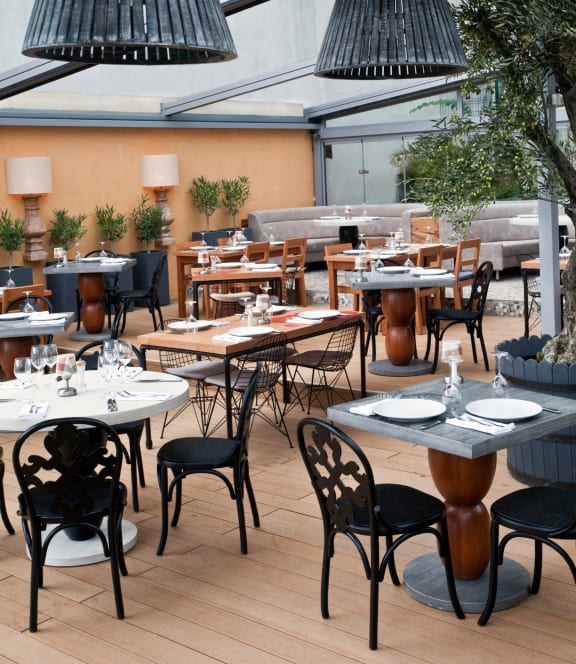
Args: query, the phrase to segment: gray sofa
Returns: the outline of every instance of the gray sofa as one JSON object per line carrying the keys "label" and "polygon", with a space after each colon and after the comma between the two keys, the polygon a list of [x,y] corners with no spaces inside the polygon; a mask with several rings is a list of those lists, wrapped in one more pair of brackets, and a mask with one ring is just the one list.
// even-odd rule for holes
{"label": "gray sofa", "polygon": [[[385,236],[394,231],[402,230],[407,242],[410,237],[410,219],[408,212],[413,209],[423,209],[420,204],[391,204],[351,206],[351,218],[340,217],[332,219],[333,208],[329,206],[304,207],[254,211],[248,214],[248,226],[252,231],[253,241],[266,241],[272,233],[274,240],[281,240],[291,237],[307,237],[307,263],[324,261],[324,245],[339,243],[339,227],[344,226],[357,226],[359,233],[363,233],[366,237],[374,237]],[[365,210],[368,217],[380,217],[374,220],[362,220],[362,214]],[[344,214],[344,208],[338,207],[337,214]]]}

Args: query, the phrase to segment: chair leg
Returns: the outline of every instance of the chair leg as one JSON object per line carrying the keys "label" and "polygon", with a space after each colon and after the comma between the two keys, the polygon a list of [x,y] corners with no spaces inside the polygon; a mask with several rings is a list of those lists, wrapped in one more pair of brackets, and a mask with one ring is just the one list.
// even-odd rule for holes
{"label": "chair leg", "polygon": [[322,561],[321,584],[321,614],[324,619],[329,619],[328,599],[328,595],[330,572],[330,566],[333,549],[333,534],[328,531],[326,524],[324,524],[324,541]]}
{"label": "chair leg", "polygon": [[37,528],[32,528],[31,533],[31,549],[30,553],[31,559],[30,605],[29,612],[29,632],[37,632],[38,595],[39,589],[42,585],[42,548],[41,535]]}
{"label": "chair leg", "polygon": [[442,539],[443,554],[446,579],[448,592],[454,612],[459,619],[464,619],[465,615],[461,607],[457,593],[455,580],[452,563],[449,542],[448,526],[446,517],[444,517],[440,523],[440,528]]}
{"label": "chair leg", "polygon": [[246,490],[249,500],[253,517],[253,523],[256,528],[260,527],[260,521],[259,514],[251,481],[249,473],[249,468],[247,460],[245,463],[245,476],[244,480],[245,482]]}
{"label": "chair leg", "polygon": [[117,519],[112,519],[112,515],[110,515],[108,526],[108,536],[110,555],[110,561],[114,595],[117,616],[120,620],[124,618],[124,609],[120,582],[119,547],[122,543],[118,541],[118,536]]}
{"label": "chair leg", "polygon": [[4,491],[3,481],[5,470],[5,465],[2,459],[3,450],[0,447],[0,514],[4,525],[6,529],[9,534],[14,534],[14,529],[9,519],[5,502],[5,498]]}
{"label": "chair leg", "polygon": [[241,550],[241,554],[247,554],[248,549],[247,544],[247,539],[244,507],[243,503],[244,491],[242,473],[238,463],[234,468],[234,488],[236,501]]}
{"label": "chair leg", "polygon": [[129,440],[130,460],[131,483],[132,493],[132,502],[134,512],[139,512],[138,483],[143,489],[145,486],[143,463],[140,444],[143,428],[138,431],[130,432],[128,435]]}
{"label": "chair leg", "polygon": [[536,594],[538,593],[541,581],[542,569],[542,551],[543,547],[542,542],[538,540],[534,540],[534,560],[533,577],[531,585],[529,591],[532,594]]}
{"label": "chair leg", "polygon": [[485,370],[488,371],[490,370],[488,357],[487,353],[484,339],[483,335],[482,322],[478,321],[476,332],[478,339],[479,339],[482,353],[484,362]]}
{"label": "chair leg", "polygon": [[156,553],[159,557],[163,554],[166,543],[168,531],[168,473],[167,469],[159,465],[157,467],[157,473],[161,502],[161,531],[160,538]]}
{"label": "chair leg", "polygon": [[499,563],[498,556],[498,550],[499,528],[498,523],[493,520],[491,525],[490,538],[490,567],[488,595],[484,609],[478,621],[479,626],[486,625],[493,611],[495,605],[498,580],[498,567]]}

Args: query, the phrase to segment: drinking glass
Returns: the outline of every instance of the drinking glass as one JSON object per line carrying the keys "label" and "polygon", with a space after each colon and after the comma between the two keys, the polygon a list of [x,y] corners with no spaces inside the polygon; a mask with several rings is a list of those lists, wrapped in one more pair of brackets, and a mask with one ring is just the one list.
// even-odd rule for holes
{"label": "drinking glass", "polygon": [[30,357],[17,357],[14,361],[14,365],[13,369],[14,375],[17,380],[17,386],[22,387],[28,383],[31,376],[31,364]]}
{"label": "drinking glass", "polygon": [[103,353],[98,354],[98,370],[103,379],[108,383],[112,380],[112,376],[115,368],[115,361],[111,360],[109,356],[108,357]]}
{"label": "drinking glass", "polygon": [[186,300],[187,318],[186,322],[191,328],[194,333],[198,331],[198,329],[196,325],[193,324],[197,322],[197,320],[194,314],[196,302],[195,300],[190,299]]}
{"label": "drinking glass", "polygon": [[240,259],[240,263],[245,267],[250,261],[245,250],[241,258]]}
{"label": "drinking glass", "polygon": [[114,339],[105,339],[102,344],[102,353],[111,364],[115,368],[118,362],[119,357],[118,346],[118,341]]}
{"label": "drinking glass", "polygon": [[53,368],[56,364],[57,361],[58,349],[56,344],[46,344],[44,348],[45,360],[45,365],[49,367],[49,372],[51,373]]}
{"label": "drinking glass", "polygon": [[132,350],[131,345],[127,342],[123,341],[119,341],[117,345],[117,350],[118,360],[122,368],[122,374],[126,375],[127,367],[130,362],[132,358]]}
{"label": "drinking glass", "polygon": [[493,352],[492,354],[495,358],[496,372],[490,384],[496,396],[506,397],[509,385],[508,381],[501,372],[501,358],[509,354],[505,351],[498,350]]}
{"label": "drinking glass", "polygon": [[99,242],[101,249],[98,256],[103,257],[107,257],[107,253],[105,249],[105,245],[106,243],[105,241],[101,241]]}
{"label": "drinking glass", "polygon": [[360,233],[359,236],[359,242],[356,248],[360,251],[366,251],[366,246],[364,242],[365,233]]}
{"label": "drinking glass", "polygon": [[206,247],[208,246],[206,240],[205,241],[205,236],[206,232],[204,231],[205,232],[201,232],[202,239],[201,241],[201,245],[199,246]]}
{"label": "drinking glass", "polygon": [[563,243],[563,245],[559,252],[560,258],[567,258],[571,255],[571,251],[568,246],[568,240],[569,236],[567,235],[562,235]]}
{"label": "drinking glass", "polygon": [[[46,365],[46,361],[45,350],[44,345],[32,345],[30,352],[30,358],[32,367],[38,375],[39,374],[43,373],[44,368]],[[36,385],[39,386],[40,382],[39,380],[36,380]]]}
{"label": "drinking glass", "polygon": [[10,288],[12,288],[16,286],[16,285],[11,275],[12,275],[13,269],[12,267],[8,267],[7,270],[8,274],[8,278],[5,284],[5,287]]}
{"label": "drinking glass", "polygon": [[234,230],[229,230],[227,231],[228,235],[227,245],[232,246],[234,245],[233,233],[234,235]]}
{"label": "drinking glass", "polygon": [[31,301],[30,302],[30,297],[31,291],[25,291],[24,293],[26,297],[26,300],[22,309],[23,313],[32,313],[36,310],[35,309]]}

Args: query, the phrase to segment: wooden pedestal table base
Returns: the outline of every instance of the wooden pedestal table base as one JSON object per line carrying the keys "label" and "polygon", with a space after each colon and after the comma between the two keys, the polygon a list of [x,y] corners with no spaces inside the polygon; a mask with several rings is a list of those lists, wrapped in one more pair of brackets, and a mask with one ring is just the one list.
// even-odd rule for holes
{"label": "wooden pedestal table base", "polygon": [[386,351],[388,359],[374,361],[368,365],[368,369],[372,374],[391,376],[413,376],[431,373],[432,363],[414,358],[415,342],[412,326],[412,320],[415,314],[416,304],[415,290],[411,288],[399,288],[397,289],[385,289],[381,291],[382,310],[387,324],[385,342]]}
{"label": "wooden pedestal table base", "polygon": [[15,338],[0,338],[0,367],[4,375],[5,379],[12,379],[15,377],[13,371],[14,359],[17,357],[29,357],[31,347],[35,342],[35,337],[17,337]]}
{"label": "wooden pedestal table base", "polygon": [[78,274],[78,288],[82,301],[82,310],[81,314],[83,326],[87,333],[92,334],[98,334],[103,330],[105,319],[105,312],[102,304],[102,300],[105,290],[105,284],[104,273],[82,273]]}
{"label": "wooden pedestal table base", "polygon": [[[428,457],[432,477],[439,492],[445,498],[452,561],[459,599],[465,613],[481,613],[487,596],[489,575],[488,570],[490,555],[490,515],[482,501],[492,484],[496,468],[496,452],[472,459],[468,459],[429,448]],[[404,573],[404,583],[409,594],[427,605],[452,611],[452,606],[446,589],[442,559],[435,553],[413,560],[406,567]],[[519,605],[528,595],[529,573],[520,565],[506,558],[500,575],[503,581],[499,585],[495,611]]]}

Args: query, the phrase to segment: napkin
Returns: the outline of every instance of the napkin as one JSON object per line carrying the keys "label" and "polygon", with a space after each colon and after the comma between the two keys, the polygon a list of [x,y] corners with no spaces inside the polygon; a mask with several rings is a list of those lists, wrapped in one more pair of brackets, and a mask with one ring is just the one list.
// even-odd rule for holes
{"label": "napkin", "polygon": [[223,333],[225,334],[215,335],[211,338],[216,341],[221,341],[229,343],[237,343],[249,341],[253,338],[246,335],[246,337],[242,336],[237,336],[227,333]]}
{"label": "napkin", "polygon": [[308,325],[315,324],[323,320],[322,318],[316,319],[311,319],[305,318],[298,316],[296,316],[291,318],[287,318],[285,321],[286,324],[301,325]]}
{"label": "napkin", "polygon": [[514,423],[502,424],[493,424],[487,421],[485,423],[468,419],[454,418],[447,418],[446,423],[459,427],[478,431],[492,435],[502,434],[513,430],[515,427]]}
{"label": "napkin", "polygon": [[116,400],[141,400],[139,401],[152,400],[159,401],[164,400],[170,397],[172,393],[160,392],[133,392],[126,390],[122,390],[115,393]]}
{"label": "napkin", "polygon": [[46,417],[47,412],[48,408],[48,402],[29,401],[25,403],[22,407],[18,415],[18,419],[40,419]]}
{"label": "napkin", "polygon": [[30,326],[61,325],[66,317],[64,316],[57,318],[40,318],[29,320]]}
{"label": "napkin", "polygon": [[353,406],[348,410],[352,413],[361,415],[368,416],[372,415],[374,410],[374,403],[370,403],[364,404],[357,406]]}

